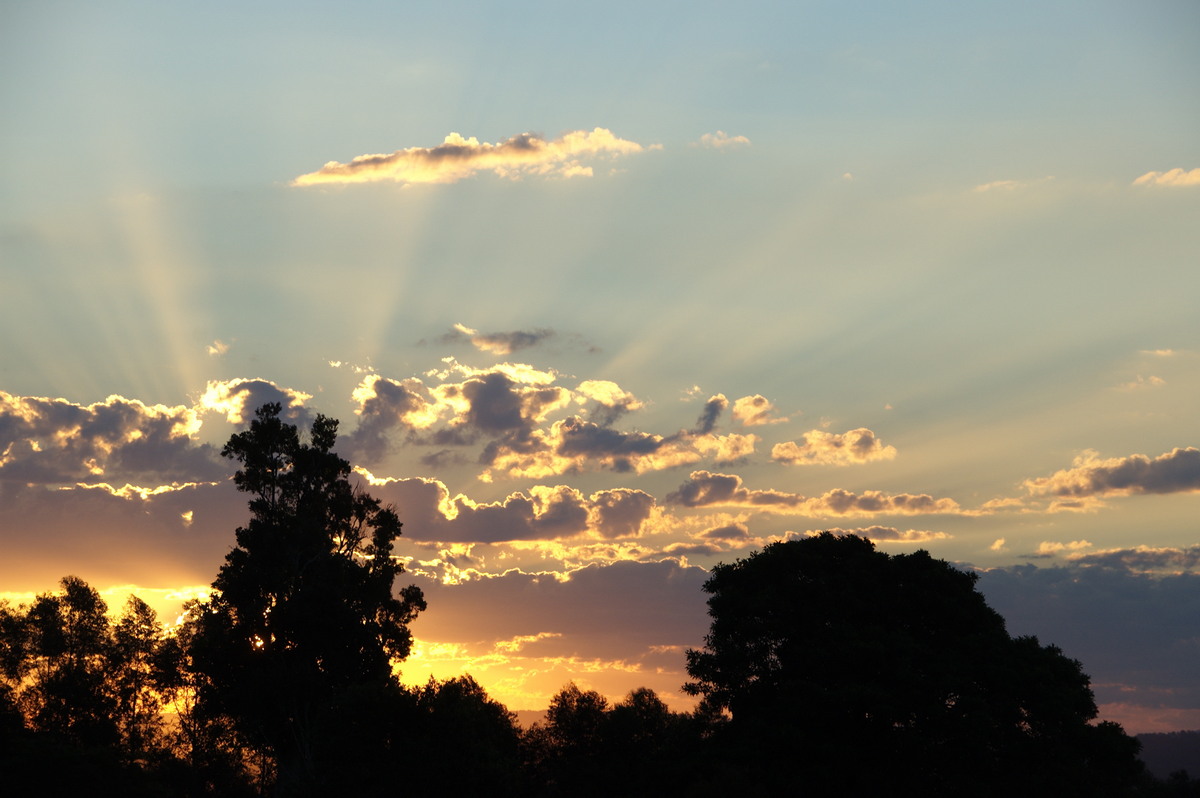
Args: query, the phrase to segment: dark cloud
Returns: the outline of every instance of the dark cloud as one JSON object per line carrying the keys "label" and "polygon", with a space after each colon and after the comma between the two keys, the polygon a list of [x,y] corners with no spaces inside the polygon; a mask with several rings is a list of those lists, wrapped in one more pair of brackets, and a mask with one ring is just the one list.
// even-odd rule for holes
{"label": "dark cloud", "polygon": [[597,492],[590,497],[595,519],[594,526],[601,535],[607,538],[633,537],[639,534],[644,523],[650,516],[655,506],[655,499],[649,494],[639,490],[621,488]]}
{"label": "dark cloud", "polygon": [[693,434],[704,435],[712,432],[729,403],[726,397],[721,394],[716,394],[707,401],[696,423]]}
{"label": "dark cloud", "polygon": [[279,403],[282,408],[281,418],[289,422],[304,427],[308,427],[313,419],[303,403],[313,397],[299,391],[280,387],[267,379],[237,379],[208,382],[204,395],[200,398],[199,405],[202,410],[222,412],[229,422],[235,424],[249,423],[257,409],[266,403]]}
{"label": "dark cloud", "polygon": [[1159,494],[1200,491],[1200,449],[1190,447],[1174,449],[1153,459],[1141,453],[1119,458],[1099,459],[1095,452],[1088,452],[1076,459],[1071,469],[1062,470],[1049,477],[1027,480],[1025,486],[1032,494],[1079,498],[1134,494]]}
{"label": "dark cloud", "polygon": [[1076,566],[1095,567],[1124,570],[1134,573],[1179,573],[1196,572],[1200,567],[1200,544],[1182,548],[1168,547],[1157,548],[1142,546],[1133,548],[1113,549],[1081,554],[1070,555],[1070,559]]}
{"label": "dark cloud", "polygon": [[[839,536],[853,535],[874,541],[887,542],[921,543],[949,538],[948,533],[925,530],[901,530],[896,527],[874,525],[854,529],[832,528],[802,533],[804,537],[810,537],[826,532]],[[789,534],[789,538],[802,537],[793,533]]]}
{"label": "dark cloud", "polygon": [[1010,634],[1036,634],[1042,642],[1058,644],[1068,656],[1081,660],[1100,703],[1134,704],[1192,709],[1200,708],[1200,644],[1196,631],[1200,610],[1200,575],[1191,573],[1157,576],[1138,572],[1114,557],[1105,561],[1109,567],[1082,567],[1078,564],[1044,569],[1029,564],[983,571],[978,585],[992,606],[1005,617]]}
{"label": "dark cloud", "polygon": [[468,342],[479,350],[502,356],[506,356],[522,350],[532,348],[556,336],[555,331],[547,328],[502,332],[482,333],[462,325],[455,325],[453,330],[438,338],[437,343],[445,344]]}
{"label": "dark cloud", "polygon": [[396,507],[404,524],[404,535],[415,542],[458,543],[470,542],[485,543],[510,541],[567,539],[591,531],[606,537],[634,534],[644,519],[639,514],[650,514],[645,502],[653,503],[649,496],[638,491],[602,491],[587,499],[568,486],[534,486],[529,493],[515,492],[495,502],[477,502],[461,494],[453,497],[440,481],[423,478],[378,481],[367,488],[372,495]]}
{"label": "dark cloud", "polygon": [[220,478],[229,473],[214,448],[191,438],[201,425],[192,409],[182,407],[148,406],[140,402],[115,396],[91,405],[79,405],[60,399],[16,396],[0,391],[0,480],[45,484],[85,482],[108,482],[158,485],[168,482],[202,481]]}
{"label": "dark cloud", "polygon": [[368,463],[379,462],[389,450],[388,432],[398,426],[413,428],[412,418],[429,413],[431,403],[419,384],[400,382],[371,375],[355,393],[360,402],[358,425],[352,433],[342,439],[346,450],[355,454],[356,458]]}

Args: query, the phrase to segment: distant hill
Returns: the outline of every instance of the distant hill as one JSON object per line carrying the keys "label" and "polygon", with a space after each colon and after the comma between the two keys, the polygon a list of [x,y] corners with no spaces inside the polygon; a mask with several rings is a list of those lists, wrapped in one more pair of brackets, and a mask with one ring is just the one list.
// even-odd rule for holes
{"label": "distant hill", "polygon": [[1172,773],[1185,769],[1192,779],[1200,778],[1200,730],[1165,733],[1150,733],[1135,735],[1142,744],[1140,757],[1154,776],[1164,779]]}

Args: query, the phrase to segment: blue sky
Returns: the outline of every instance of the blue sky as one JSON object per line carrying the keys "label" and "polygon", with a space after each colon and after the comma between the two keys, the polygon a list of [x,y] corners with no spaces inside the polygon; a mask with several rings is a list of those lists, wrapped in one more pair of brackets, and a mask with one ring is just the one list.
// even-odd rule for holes
{"label": "blue sky", "polygon": [[644,683],[682,707],[683,649],[703,642],[703,569],[779,538],[832,528],[869,536],[891,553],[920,547],[983,573],[980,585],[1017,632],[1059,643],[1091,673],[1104,714],[1137,731],[1200,727],[1196,634],[1179,610],[1200,595],[1197,523],[1200,344],[1196,224],[1200,204],[1199,10],[1194,3],[814,3],[490,4],[174,4],[45,2],[0,11],[0,504],[0,590],[19,602],[72,572],[115,595],[135,587],[169,613],[182,595],[211,581],[244,511],[215,450],[259,400],[283,399],[299,422],[321,412],[342,419],[344,452],[404,518],[410,571],[432,597],[406,677],[471,673],[512,709],[538,708],[569,678],[617,696]]}

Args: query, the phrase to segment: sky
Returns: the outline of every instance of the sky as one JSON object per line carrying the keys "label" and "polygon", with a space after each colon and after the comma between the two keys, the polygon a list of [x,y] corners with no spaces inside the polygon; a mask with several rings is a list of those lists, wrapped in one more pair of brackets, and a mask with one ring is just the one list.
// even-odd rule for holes
{"label": "sky", "polygon": [[774,542],[829,530],[866,536],[891,555],[922,549],[980,575],[978,586],[1015,634],[1034,634],[1084,663],[1102,713],[1133,733],[1200,728],[1200,258],[1200,7],[1193,2],[646,2],[500,4],[43,2],[0,7],[0,596],[19,604],[77,574],[118,606],[134,591],[169,619],[210,584],[248,513],[219,449],[268,400],[302,426],[320,414],[340,419],[339,450],[374,496],[395,505],[405,526],[397,551],[428,598],[402,678],[415,683],[469,673],[512,710],[537,710],[568,681],[617,699],[643,685],[686,710],[684,651],[704,645],[706,570]]}

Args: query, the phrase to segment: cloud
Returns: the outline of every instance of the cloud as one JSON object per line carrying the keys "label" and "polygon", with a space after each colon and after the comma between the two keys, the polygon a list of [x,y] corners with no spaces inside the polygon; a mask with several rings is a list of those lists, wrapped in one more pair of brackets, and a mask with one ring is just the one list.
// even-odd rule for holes
{"label": "cloud", "polygon": [[[1046,568],[1025,565],[983,570],[978,585],[990,605],[1003,615],[1011,635],[1037,635],[1042,642],[1059,645],[1067,656],[1081,660],[1091,678],[1103,718],[1111,705],[1136,705],[1142,709],[1123,713],[1130,717],[1149,717],[1155,707],[1200,708],[1200,670],[1195,666],[1200,654],[1196,638],[1196,618],[1200,616],[1200,575],[1193,572],[1194,550],[1117,550],[1085,554],[1069,564]],[[1174,566],[1153,574],[1143,570],[1148,561],[1163,561],[1181,555],[1189,570]],[[1136,727],[1126,729],[1132,733],[1148,730]]]}
{"label": "cloud", "polygon": [[[802,533],[806,537],[815,537],[826,531],[838,536],[845,536],[852,535],[880,542],[921,543],[951,538],[949,534],[937,531],[921,530],[901,530],[896,527],[872,526],[852,529],[832,528],[824,530],[815,530]],[[800,537],[793,534],[788,537]]]}
{"label": "cloud", "polygon": [[1166,186],[1179,187],[1200,185],[1200,168],[1193,169],[1188,171],[1178,167],[1165,172],[1152,171],[1142,175],[1133,181],[1133,185],[1156,186]]}
{"label": "cloud", "polygon": [[765,397],[756,394],[739,398],[734,403],[732,413],[733,417],[745,426],[755,426],[768,425],[786,422],[788,418],[774,416],[776,409]]}
{"label": "cloud", "polygon": [[805,434],[799,442],[785,442],[777,444],[772,448],[772,460],[791,465],[836,465],[840,466],[892,459],[896,456],[896,449],[891,446],[884,446],[871,430],[863,427],[840,434],[813,430]]}
{"label": "cloud", "polygon": [[443,343],[451,343],[464,340],[468,341],[478,350],[500,356],[506,356],[518,351],[533,347],[555,336],[555,332],[549,329],[541,328],[529,331],[519,331],[483,333],[456,322],[453,332],[445,334],[438,340]]}
{"label": "cloud", "polygon": [[1087,553],[1075,553],[1068,556],[1073,564],[1082,567],[1095,567],[1124,570],[1135,574],[1194,574],[1200,572],[1200,544],[1181,548],[1175,547],[1159,547],[1139,546],[1131,548],[1116,548]]}
{"label": "cloud", "polygon": [[819,497],[806,497],[798,494],[769,490],[750,490],[744,487],[741,477],[735,475],[717,474],[706,471],[693,471],[688,481],[667,496],[667,502],[691,508],[717,506],[750,508],[758,511],[814,517],[843,516],[902,515],[957,513],[961,510],[956,502],[949,498],[936,499],[926,494],[885,494],[878,491],[866,491],[860,495],[840,489],[828,491]]}
{"label": "cloud", "polygon": [[1023,485],[1031,494],[1084,499],[1091,497],[1120,496],[1135,494],[1159,494],[1200,491],[1200,448],[1178,448],[1152,459],[1144,454],[1135,454],[1124,457],[1100,459],[1097,452],[1090,450],[1075,458],[1072,468],[1058,471],[1051,476],[1026,480]]}
{"label": "cloud", "polygon": [[694,430],[695,434],[707,434],[714,429],[721,415],[728,406],[728,399],[722,394],[716,394],[707,401],[696,423]]}
{"label": "cloud", "polygon": [[641,152],[647,148],[635,142],[619,138],[607,129],[598,127],[590,131],[572,131],[550,141],[535,133],[523,133],[500,143],[492,144],[450,133],[440,145],[428,148],[413,147],[386,154],[357,156],[350,163],[328,162],[318,171],[299,176],[292,183],[293,187],[331,183],[352,183],[391,181],[407,184],[430,183],[452,183],[488,170],[503,178],[518,179],[525,175],[569,177],[592,175],[592,167],[583,165],[582,158],[626,155]]}
{"label": "cloud", "polygon": [[1040,179],[1024,180],[1015,180],[1011,179],[999,180],[975,186],[972,190],[977,193],[992,192],[1008,192],[1029,187],[1037,184],[1055,180],[1051,175]]}
{"label": "cloud", "polygon": [[206,347],[206,352],[211,356],[218,356],[223,355],[229,351],[230,345],[220,340],[214,340],[213,343]]}
{"label": "cloud", "polygon": [[703,134],[698,141],[699,146],[715,149],[726,149],[744,146],[749,146],[752,142],[745,136],[741,135],[731,136],[721,130],[717,130],[716,132]]}
{"label": "cloud", "polygon": [[1145,377],[1139,375],[1132,381],[1120,384],[1116,386],[1117,390],[1122,390],[1126,391],[1161,387],[1166,385],[1166,380],[1156,376]]}
{"label": "cloud", "polygon": [[606,380],[583,380],[575,390],[577,403],[582,405],[590,401],[596,404],[592,414],[601,425],[608,426],[627,413],[641,409],[645,405],[631,393],[624,390],[616,383]]}
{"label": "cloud", "polygon": [[156,485],[164,482],[214,479],[226,475],[213,448],[194,439],[202,424],[195,410],[182,406],[149,405],[115,395],[95,404],[81,405],[62,399],[16,396],[0,390],[0,479],[42,484],[112,481],[150,482]]}
{"label": "cloud", "polygon": [[1034,556],[1039,557],[1048,557],[1067,552],[1078,552],[1084,549],[1091,548],[1093,544],[1089,541],[1085,540],[1078,540],[1069,542],[1047,541],[1040,542],[1037,548]]}
{"label": "cloud", "polygon": [[601,490],[585,497],[579,490],[563,485],[551,486],[537,485],[524,492],[518,491],[493,502],[478,502],[461,493],[452,497],[444,482],[429,478],[377,478],[360,468],[356,471],[368,484],[372,495],[401,509],[405,539],[421,543],[491,543],[512,541],[559,540],[589,535],[596,539],[608,540],[638,536],[655,511],[656,505],[652,496],[640,490],[624,489]]}
{"label": "cloud", "polygon": [[287,388],[281,388],[269,380],[236,378],[235,379],[207,381],[205,393],[197,400],[201,412],[218,412],[224,414],[228,422],[234,424],[248,423],[256,409],[269,402],[278,403],[283,407],[282,417],[293,423],[305,423],[309,415],[303,406],[313,395]]}

